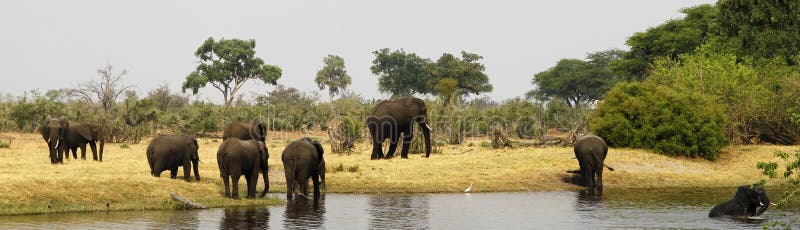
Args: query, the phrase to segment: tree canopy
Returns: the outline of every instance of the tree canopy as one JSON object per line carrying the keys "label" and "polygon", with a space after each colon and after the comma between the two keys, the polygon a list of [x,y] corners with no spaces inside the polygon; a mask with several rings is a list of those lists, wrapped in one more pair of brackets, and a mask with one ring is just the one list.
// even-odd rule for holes
{"label": "tree canopy", "polygon": [[537,87],[527,93],[528,97],[532,97],[542,101],[546,101],[556,98],[561,98],[565,100],[569,106],[576,107],[582,104],[589,103],[602,99],[604,94],[615,84],[622,80],[609,69],[608,65],[622,55],[623,51],[612,49],[588,54],[587,61],[576,59],[562,59],[553,67],[545,71],[535,74],[532,83]]}
{"label": "tree canopy", "polygon": [[800,51],[800,1],[756,1],[734,0],[720,0],[717,4],[719,11],[719,23],[722,35],[733,39],[740,44],[739,55],[770,59],[780,58],[791,64],[797,64],[797,56]]}
{"label": "tree canopy", "polygon": [[351,78],[345,69],[345,63],[342,57],[335,55],[329,55],[323,59],[325,66],[319,70],[315,79],[315,82],[321,90],[328,88],[329,94],[332,97],[343,92],[351,83]]}
{"label": "tree canopy", "polygon": [[372,52],[376,55],[371,68],[372,73],[378,75],[379,79],[379,91],[383,93],[391,93],[392,97],[405,96],[409,96],[415,94],[425,94],[430,92],[428,84],[429,73],[424,68],[431,60],[422,58],[413,53],[406,53],[403,49],[392,51],[386,48]]}
{"label": "tree canopy", "polygon": [[453,99],[460,100],[464,94],[474,94],[478,95],[482,93],[491,92],[493,88],[489,81],[488,76],[484,73],[485,69],[482,63],[477,62],[483,57],[479,55],[462,51],[460,59],[453,54],[445,53],[434,63],[429,63],[426,69],[430,73],[429,88],[431,93],[443,98],[445,107]]}
{"label": "tree canopy", "polygon": [[234,100],[237,92],[246,82],[253,79],[257,79],[267,84],[275,85],[280,77],[282,70],[277,66],[265,64],[261,58],[255,56],[255,40],[225,39],[221,39],[217,41],[210,37],[196,50],[195,56],[200,59],[200,63],[193,72],[188,75],[182,87],[183,92],[190,88],[195,95],[201,87],[202,88],[209,84],[220,91],[225,99],[225,112],[229,107]]}

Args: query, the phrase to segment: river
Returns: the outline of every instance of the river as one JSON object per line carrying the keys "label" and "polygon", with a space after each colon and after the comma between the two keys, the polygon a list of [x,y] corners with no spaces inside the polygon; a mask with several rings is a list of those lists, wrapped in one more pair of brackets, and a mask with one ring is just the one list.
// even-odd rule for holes
{"label": "river", "polygon": [[[300,199],[280,206],[212,209],[183,211],[141,211],[73,213],[14,216],[0,216],[0,229],[44,228],[49,229],[73,228],[78,229],[172,229],[176,228],[223,229],[235,228],[284,229],[588,229],[611,228],[752,229],[775,222],[787,223],[800,212],[795,208],[778,210],[773,206],[756,219],[740,220],[707,217],[709,210],[716,204],[732,198],[736,188],[715,188],[693,189],[679,188],[675,189],[606,189],[602,197],[588,195],[581,191],[530,192],[454,194],[327,194],[318,202]],[[770,192],[771,199],[776,200],[778,195]],[[273,192],[272,196],[284,196]]]}

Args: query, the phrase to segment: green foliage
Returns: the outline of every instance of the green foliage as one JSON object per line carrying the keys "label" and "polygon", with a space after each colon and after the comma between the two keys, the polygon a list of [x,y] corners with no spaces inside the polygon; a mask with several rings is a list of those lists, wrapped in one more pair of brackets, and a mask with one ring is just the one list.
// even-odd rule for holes
{"label": "green foliage", "polygon": [[723,35],[740,43],[739,56],[747,56],[759,59],[768,59],[779,58],[792,65],[797,65],[797,55],[800,51],[800,5],[799,1],[760,1],[738,0],[720,0],[717,4],[719,11],[719,26]]}
{"label": "green foliage", "polygon": [[120,148],[125,149],[131,148],[130,147],[127,143],[123,143],[120,145]]}
{"label": "green foliage", "polygon": [[351,152],[355,148],[355,144],[363,139],[362,133],[364,129],[364,123],[363,121],[344,116],[339,118],[340,121],[334,126],[335,128],[331,131],[329,131],[329,135],[331,138],[332,152],[337,153],[347,152]]}
{"label": "green foliage", "polygon": [[10,148],[10,144],[9,142],[5,142],[1,140],[0,141],[0,148]]}
{"label": "green foliage", "polygon": [[634,80],[643,80],[648,74],[648,68],[657,58],[676,58],[681,54],[690,53],[709,38],[718,34],[717,21],[718,12],[717,8],[711,5],[706,4],[683,9],[680,11],[687,15],[683,18],[670,20],[658,26],[650,28],[644,32],[637,32],[633,36],[629,37],[626,43],[630,47],[630,51],[623,54],[621,59],[612,62],[610,68],[618,74],[624,77],[629,81]]}
{"label": "green foliage", "polygon": [[618,50],[607,50],[588,54],[587,61],[576,59],[562,59],[553,67],[545,71],[535,74],[532,81],[536,88],[527,93],[528,97],[532,97],[542,101],[547,101],[553,98],[563,98],[571,107],[577,107],[583,104],[589,104],[601,99],[606,92],[615,84],[620,81],[619,77],[615,76],[607,65],[622,56],[622,51]]}
{"label": "green foliage", "polygon": [[270,130],[298,130],[312,126],[316,124],[320,124],[321,121],[316,113],[316,105],[318,101],[318,96],[305,93],[291,87],[287,88],[279,84],[278,87],[266,96],[260,96],[256,98],[256,105],[267,108],[265,112],[258,112],[262,114],[267,114],[267,118],[261,120],[269,121]]}
{"label": "green foliage", "polygon": [[66,105],[63,103],[52,98],[47,98],[43,96],[36,90],[31,90],[33,91],[26,92],[24,96],[20,98],[8,114],[8,118],[16,124],[18,129],[24,131],[28,132],[36,130],[45,117],[50,116],[57,117],[66,115]]}
{"label": "green foliage", "polygon": [[347,87],[351,84],[351,77],[347,73],[345,69],[345,63],[342,57],[335,55],[329,55],[322,61],[326,64],[322,69],[318,71],[317,75],[314,81],[318,86],[320,90],[328,88],[329,94],[332,97],[345,91]]}
{"label": "green foliage", "polygon": [[282,71],[278,66],[265,64],[261,58],[255,57],[255,40],[223,39],[216,41],[212,38],[208,38],[195,52],[195,56],[200,59],[200,63],[193,72],[188,75],[182,87],[184,93],[187,89],[191,89],[193,94],[197,94],[199,89],[205,87],[208,83],[220,91],[225,99],[225,110],[230,107],[235,98],[236,93],[246,82],[253,79],[257,79],[266,84],[277,85],[276,81],[280,78]]}
{"label": "green foliage", "polygon": [[590,120],[590,125],[594,133],[604,138],[610,146],[651,149],[662,154],[704,158],[712,161],[717,158],[722,147],[729,143],[721,129],[725,124],[725,118],[723,112],[723,107],[707,96],[686,89],[680,90],[649,82],[642,83],[621,83],[609,92],[605,100],[601,102]]}
{"label": "green foliage", "polygon": [[174,125],[174,130],[178,130],[182,133],[193,135],[196,134],[202,134],[208,132],[213,132],[220,131],[222,127],[220,123],[222,120],[222,109],[220,106],[209,103],[199,102],[196,102],[184,107],[180,110],[176,120],[178,122],[170,125]]}
{"label": "green foliage", "polygon": [[430,79],[428,83],[428,88],[433,90],[431,93],[438,96],[443,100],[445,109],[452,100],[461,100],[462,96],[470,94],[478,95],[482,93],[491,92],[493,88],[488,79],[488,76],[484,73],[485,67],[479,62],[483,57],[476,54],[461,51],[461,59],[449,53],[443,54],[435,63],[431,63],[426,66],[426,70],[430,73]]}
{"label": "green foliage", "polygon": [[410,96],[417,93],[422,94],[427,94],[430,90],[428,84],[429,73],[425,70],[425,66],[429,64],[431,60],[422,58],[413,53],[407,53],[402,49],[391,52],[387,47],[373,52],[375,55],[371,69],[372,73],[379,76],[379,91],[385,93],[390,93],[394,97]]}
{"label": "green foliage", "polygon": [[[774,154],[779,159],[784,166],[784,172],[780,177],[787,180],[779,180],[780,184],[775,188],[782,188],[783,191],[775,203],[779,209],[790,204],[797,204],[800,199],[800,171],[800,150],[796,150],[794,154],[779,151]],[[756,167],[762,171],[762,174],[766,175],[769,180],[773,180],[779,177],[779,163],[772,161],[770,162],[758,162]],[[773,228],[780,225],[787,229],[790,229],[786,226],[792,226],[794,221],[798,219],[796,218],[788,223],[771,222],[770,224]],[[761,180],[758,184],[765,184],[767,180]]]}
{"label": "green foliage", "polygon": [[357,166],[352,166],[347,168],[347,171],[353,173],[358,172],[359,170],[359,166],[355,165]]}
{"label": "green foliage", "polygon": [[158,115],[156,107],[153,101],[146,99],[138,100],[134,98],[128,98],[123,104],[123,112],[122,119],[129,129],[123,129],[129,132],[128,133],[129,140],[134,143],[138,143],[143,135],[151,133],[152,129],[146,125],[144,125],[156,120]]}
{"label": "green foliage", "polygon": [[341,172],[345,170],[345,169],[342,163],[341,163],[336,167],[335,167],[333,171],[334,173],[337,172]]}

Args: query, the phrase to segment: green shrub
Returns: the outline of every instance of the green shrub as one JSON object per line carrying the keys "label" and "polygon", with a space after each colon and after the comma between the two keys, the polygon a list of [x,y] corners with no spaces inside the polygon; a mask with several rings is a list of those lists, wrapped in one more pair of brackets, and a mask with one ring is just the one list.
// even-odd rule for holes
{"label": "green shrub", "polygon": [[10,143],[2,141],[1,139],[0,141],[0,148],[10,148]]}
{"label": "green shrub", "polygon": [[125,149],[127,149],[131,147],[126,143],[124,143],[120,145],[120,148]]}
{"label": "green shrub", "polygon": [[340,172],[344,171],[344,167],[342,163],[341,163],[336,167],[334,168],[333,172]]}
{"label": "green shrub", "polygon": [[607,94],[605,100],[601,102],[591,119],[590,125],[594,133],[604,138],[612,146],[651,149],[662,154],[704,158],[712,161],[717,158],[722,147],[729,144],[722,130],[725,124],[724,108],[707,97],[689,90],[678,90],[648,82],[636,83],[622,83],[617,85]]}
{"label": "green shrub", "polygon": [[349,172],[353,173],[358,171],[359,170],[359,166],[350,166],[352,167],[348,167],[347,170]]}
{"label": "green shrub", "polygon": [[355,148],[355,144],[363,139],[362,131],[364,127],[363,122],[349,117],[341,117],[334,130],[328,131],[331,138],[332,152],[336,153],[351,152]]}

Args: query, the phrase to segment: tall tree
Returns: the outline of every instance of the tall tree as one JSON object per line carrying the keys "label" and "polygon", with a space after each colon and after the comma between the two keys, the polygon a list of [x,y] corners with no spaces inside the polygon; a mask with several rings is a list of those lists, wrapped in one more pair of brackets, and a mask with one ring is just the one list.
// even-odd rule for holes
{"label": "tall tree", "polygon": [[800,51],[800,1],[756,1],[734,0],[720,0],[717,4],[719,11],[719,22],[722,34],[728,37],[735,38],[740,43],[742,55],[760,58],[782,58],[790,64],[797,64],[797,56]]}
{"label": "tall tree", "polygon": [[282,71],[278,66],[266,64],[261,58],[255,57],[255,40],[223,39],[216,41],[210,37],[196,50],[195,56],[200,59],[200,63],[193,72],[188,75],[182,87],[183,93],[188,89],[192,90],[193,94],[197,94],[199,89],[205,87],[208,83],[221,92],[225,100],[224,113],[229,108],[236,97],[236,93],[247,81],[256,79],[268,84],[276,85],[278,80],[281,76]]}
{"label": "tall tree", "polygon": [[125,69],[118,73],[115,73],[112,65],[107,63],[107,64],[96,71],[100,78],[99,80],[93,80],[80,84],[78,88],[72,89],[70,93],[78,97],[92,105],[98,105],[106,114],[110,114],[114,108],[114,106],[122,94],[132,89],[132,85],[124,85],[124,76],[128,73]]}
{"label": "tall tree", "polygon": [[622,58],[614,62],[611,67],[611,69],[630,80],[642,80],[647,76],[648,68],[657,57],[666,57],[674,59],[678,58],[678,55],[691,52],[710,37],[718,35],[719,31],[716,21],[718,13],[717,8],[711,5],[705,4],[689,8],[685,8],[680,11],[687,15],[681,19],[673,19],[655,27],[650,28],[644,32],[638,32],[627,39],[626,44],[630,47],[630,51],[625,53]]}
{"label": "tall tree", "polygon": [[335,55],[329,55],[323,59],[325,66],[318,71],[315,81],[321,91],[327,87],[331,99],[338,94],[342,94],[351,83],[351,77],[347,73],[345,69],[345,63],[342,57]]}
{"label": "tall tree", "polygon": [[587,54],[587,61],[576,59],[562,59],[553,67],[545,71],[535,74],[532,82],[537,87],[527,93],[527,97],[533,97],[539,100],[546,101],[555,98],[563,98],[569,106],[576,108],[582,104],[592,103],[603,98],[604,94],[615,84],[622,80],[619,76],[610,71],[608,65],[618,59],[621,55],[622,51],[613,49]]}
{"label": "tall tree", "polygon": [[429,64],[427,68],[430,73],[429,88],[432,89],[431,93],[440,97],[443,99],[445,107],[454,100],[459,102],[464,95],[471,94],[478,95],[482,93],[491,92],[493,88],[489,81],[488,76],[484,73],[485,69],[482,63],[477,62],[483,58],[479,55],[462,51],[460,58],[448,53],[443,54],[435,63]]}
{"label": "tall tree", "polygon": [[373,74],[378,75],[379,79],[379,91],[392,94],[392,97],[405,96],[409,96],[415,94],[425,94],[429,92],[428,83],[428,74],[424,68],[431,60],[422,58],[413,53],[407,53],[402,49],[390,52],[391,51],[387,48],[372,52],[375,56],[371,70]]}

